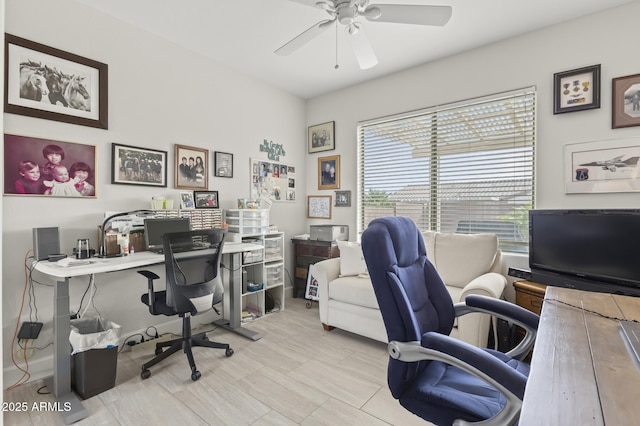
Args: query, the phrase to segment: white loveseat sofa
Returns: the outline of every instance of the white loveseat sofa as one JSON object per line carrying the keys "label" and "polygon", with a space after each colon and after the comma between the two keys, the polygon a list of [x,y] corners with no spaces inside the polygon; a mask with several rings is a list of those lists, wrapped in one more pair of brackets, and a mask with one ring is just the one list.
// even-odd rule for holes
{"label": "white loveseat sofa", "polygon": [[[387,335],[377,302],[366,268],[359,244],[351,242],[339,242],[341,256],[316,263],[310,267],[310,273],[318,280],[319,313],[321,322],[326,331],[337,328],[380,341],[387,342]],[[477,294],[501,298],[507,282],[506,278],[498,272],[501,268],[501,253],[498,247],[497,237],[493,234],[478,234],[470,235],[432,232],[427,231],[423,233],[427,250],[427,256],[434,265],[445,283],[454,303],[463,301],[468,294]],[[478,347],[487,347],[491,317],[485,314],[472,313],[458,318],[450,335]]]}

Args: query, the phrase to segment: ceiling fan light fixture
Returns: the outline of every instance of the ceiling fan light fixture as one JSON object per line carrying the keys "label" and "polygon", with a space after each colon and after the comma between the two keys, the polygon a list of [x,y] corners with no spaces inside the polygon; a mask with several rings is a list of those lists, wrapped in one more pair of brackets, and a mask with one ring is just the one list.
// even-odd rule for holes
{"label": "ceiling fan light fixture", "polygon": [[351,35],[353,35],[357,34],[361,27],[361,24],[357,22],[353,22],[346,27],[347,32]]}

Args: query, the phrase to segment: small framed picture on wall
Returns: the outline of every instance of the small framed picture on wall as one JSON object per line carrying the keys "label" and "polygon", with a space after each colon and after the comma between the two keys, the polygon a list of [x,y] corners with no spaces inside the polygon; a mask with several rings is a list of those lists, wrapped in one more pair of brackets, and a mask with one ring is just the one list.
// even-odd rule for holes
{"label": "small framed picture on wall", "polygon": [[554,74],[554,114],[556,114],[600,108],[600,81],[601,65],[600,64],[562,72]]}
{"label": "small framed picture on wall", "polygon": [[222,177],[233,178],[233,154],[229,153],[215,151],[214,154],[214,161],[215,177]]}
{"label": "small framed picture on wall", "polygon": [[612,109],[612,128],[619,128],[636,126],[640,126],[640,74],[625,76],[612,79],[612,90],[613,94]]}
{"label": "small framed picture on wall", "polygon": [[307,196],[307,217],[312,218],[331,219],[331,196],[316,196]]}

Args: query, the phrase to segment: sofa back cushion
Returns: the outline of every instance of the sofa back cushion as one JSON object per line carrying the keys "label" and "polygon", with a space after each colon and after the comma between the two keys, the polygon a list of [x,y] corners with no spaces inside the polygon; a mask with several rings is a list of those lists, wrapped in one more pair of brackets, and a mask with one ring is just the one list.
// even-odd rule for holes
{"label": "sofa back cushion", "polygon": [[447,286],[463,287],[477,277],[490,271],[498,250],[498,242],[496,234],[465,234],[443,233],[431,231],[423,231],[427,252],[427,256],[436,268],[442,279]]}
{"label": "sofa back cushion", "polygon": [[368,273],[362,250],[360,243],[344,241],[337,241],[340,252],[340,277],[350,276],[367,275]]}

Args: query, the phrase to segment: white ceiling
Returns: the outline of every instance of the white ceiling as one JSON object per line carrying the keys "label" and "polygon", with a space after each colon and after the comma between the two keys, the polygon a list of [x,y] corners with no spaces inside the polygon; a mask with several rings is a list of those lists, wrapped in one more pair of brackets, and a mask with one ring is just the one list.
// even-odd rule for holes
{"label": "white ceiling", "polygon": [[[637,0],[371,0],[371,3],[418,4],[449,5],[454,9],[451,19],[445,27],[435,27],[363,21],[363,26],[379,61],[378,65],[368,70],[359,69],[342,28],[337,31],[331,28],[289,56],[278,56],[272,52],[316,23],[329,17],[325,11],[290,0],[75,0],[211,58],[217,62],[303,98],[310,98],[368,80],[474,48]],[[336,40],[339,69],[335,69],[336,61]],[[308,0],[311,5],[317,0]]]}

